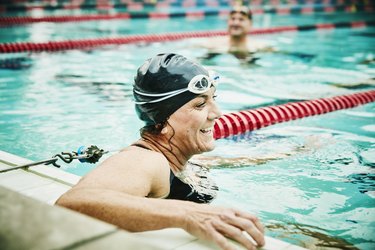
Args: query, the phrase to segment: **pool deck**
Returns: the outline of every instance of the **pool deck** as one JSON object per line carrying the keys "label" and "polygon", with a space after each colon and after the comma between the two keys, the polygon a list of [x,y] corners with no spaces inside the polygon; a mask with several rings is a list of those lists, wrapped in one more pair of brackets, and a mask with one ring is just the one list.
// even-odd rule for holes
{"label": "pool deck", "polygon": [[[130,233],[115,226],[67,209],[53,205],[60,195],[64,193],[79,181],[80,177],[50,166],[38,165],[26,170],[14,170],[0,174],[0,236],[2,249],[94,249],[153,249],[200,250],[217,249],[219,248],[208,242],[200,240],[180,229],[167,229],[137,233]],[[0,170],[29,163],[32,161],[4,152],[0,150]],[[266,245],[261,249],[268,250],[297,250],[306,249],[266,236]],[[235,243],[238,249],[244,249]]]}

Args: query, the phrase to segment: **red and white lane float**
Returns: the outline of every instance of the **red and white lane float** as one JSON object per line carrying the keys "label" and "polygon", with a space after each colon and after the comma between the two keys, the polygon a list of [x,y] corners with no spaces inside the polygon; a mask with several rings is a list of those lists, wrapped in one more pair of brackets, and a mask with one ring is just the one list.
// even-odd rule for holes
{"label": "red and white lane float", "polygon": [[311,116],[318,115],[338,110],[351,108],[375,101],[375,90],[374,90],[352,94],[330,97],[298,102],[293,102],[280,105],[264,107],[248,110],[230,113],[222,115],[216,122],[214,129],[214,138],[219,139],[244,133],[262,128],[276,123],[280,123]]}
{"label": "red and white lane float", "polygon": [[[89,49],[102,46],[126,44],[139,43],[148,43],[178,40],[190,38],[210,37],[217,36],[226,36],[228,32],[224,30],[222,31],[208,31],[188,32],[141,35],[134,35],[111,38],[82,39],[76,40],[54,41],[39,43],[26,42],[12,43],[0,43],[0,53],[36,52],[41,52],[46,51],[51,52],[64,50],[81,49]],[[253,35],[268,34],[284,32],[293,32],[310,30],[342,28],[357,28],[369,26],[375,26],[375,21],[358,21],[354,22],[349,22],[331,23],[297,26],[288,26],[265,28],[253,29],[249,34]]]}

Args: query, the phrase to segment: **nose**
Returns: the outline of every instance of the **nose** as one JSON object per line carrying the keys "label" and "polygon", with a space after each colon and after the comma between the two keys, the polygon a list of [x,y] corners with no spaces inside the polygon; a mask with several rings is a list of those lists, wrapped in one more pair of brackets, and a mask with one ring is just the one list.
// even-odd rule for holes
{"label": "nose", "polygon": [[236,18],[234,18],[231,20],[231,24],[234,25],[239,25],[240,24],[240,20]]}
{"label": "nose", "polygon": [[212,104],[208,117],[209,120],[215,120],[219,118],[222,114],[222,113],[217,103],[216,102],[212,102]]}

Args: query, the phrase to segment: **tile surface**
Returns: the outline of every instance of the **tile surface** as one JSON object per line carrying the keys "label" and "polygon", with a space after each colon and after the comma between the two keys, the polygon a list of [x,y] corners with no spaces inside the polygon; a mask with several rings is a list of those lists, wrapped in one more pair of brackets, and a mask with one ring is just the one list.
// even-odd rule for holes
{"label": "tile surface", "polygon": [[144,237],[138,237],[131,233],[126,232],[114,226],[81,214],[60,207],[48,205],[17,193],[0,186],[0,229],[1,249],[8,250],[13,250],[26,249],[30,250],[59,249],[88,249],[92,250],[113,249],[161,250],[166,248],[153,245]]}
{"label": "tile surface", "polygon": [[14,170],[12,171],[7,172],[3,173],[0,173],[0,186],[3,186],[16,191],[22,192],[22,191],[41,186],[54,182],[50,179],[44,178],[37,175],[31,174],[26,171],[22,170]]}

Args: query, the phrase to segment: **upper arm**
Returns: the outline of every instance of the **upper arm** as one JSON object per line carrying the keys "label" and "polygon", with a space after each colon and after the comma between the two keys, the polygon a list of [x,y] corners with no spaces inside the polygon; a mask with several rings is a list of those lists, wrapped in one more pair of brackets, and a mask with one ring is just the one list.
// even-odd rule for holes
{"label": "upper arm", "polygon": [[169,165],[166,159],[161,155],[157,153],[140,149],[141,150],[127,150],[112,156],[105,161],[81,180],[77,185],[77,187],[91,187],[114,190],[133,195],[144,197],[160,192],[156,189],[168,189],[166,192],[169,191]]}

